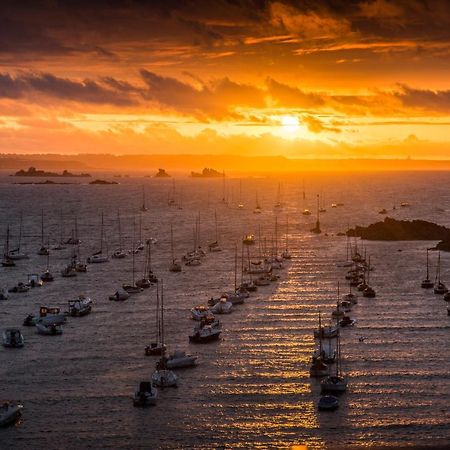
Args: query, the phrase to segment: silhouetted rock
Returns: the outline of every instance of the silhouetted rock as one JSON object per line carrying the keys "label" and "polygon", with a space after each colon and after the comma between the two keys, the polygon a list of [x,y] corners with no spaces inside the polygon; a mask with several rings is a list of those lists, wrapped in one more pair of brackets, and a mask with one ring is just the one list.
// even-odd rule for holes
{"label": "silhouetted rock", "polygon": [[10,176],[16,176],[39,177],[91,177],[91,175],[86,173],[78,174],[74,174],[65,170],[60,174],[53,172],[48,172],[41,170],[39,170],[34,167],[31,167],[27,170],[18,170],[15,174]]}
{"label": "silhouetted rock", "polygon": [[367,240],[393,241],[408,240],[450,240],[450,229],[434,223],[422,220],[414,220],[410,221],[404,220],[398,220],[386,217],[384,221],[375,223],[365,227],[356,226],[355,229],[350,229],[346,232],[348,236],[357,236]]}
{"label": "silhouetted rock", "polygon": [[201,173],[195,172],[191,172],[191,177],[198,178],[213,178],[224,177],[225,175],[222,171],[222,173],[217,171],[217,170],[210,168],[204,168],[202,172]]}
{"label": "silhouetted rock", "polygon": [[89,184],[94,185],[116,185],[120,183],[114,181],[110,181],[98,179],[95,180],[90,182]]}
{"label": "silhouetted rock", "polygon": [[156,178],[165,178],[172,177],[163,169],[158,169],[158,171],[155,175]]}

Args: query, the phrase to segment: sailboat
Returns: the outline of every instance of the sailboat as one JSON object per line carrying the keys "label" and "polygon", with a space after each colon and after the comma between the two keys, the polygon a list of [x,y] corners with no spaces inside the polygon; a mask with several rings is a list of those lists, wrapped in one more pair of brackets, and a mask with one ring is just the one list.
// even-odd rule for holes
{"label": "sailboat", "polygon": [[104,263],[109,261],[108,255],[103,253],[104,230],[104,216],[102,211],[101,220],[100,242],[100,250],[95,253],[87,258],[87,262],[90,263]]}
{"label": "sailboat", "polygon": [[142,292],[142,287],[137,286],[135,282],[135,256],[136,252],[134,251],[135,247],[135,224],[133,220],[133,238],[132,265],[132,283],[130,284],[123,284],[122,287],[124,290],[130,294],[133,294]]}
{"label": "sailboat", "polygon": [[341,352],[340,339],[340,334],[338,329],[337,338],[337,347],[336,366],[336,370],[335,375],[331,375],[326,377],[321,383],[321,392],[341,393],[346,391],[348,383],[347,377],[343,375],[342,370]]}
{"label": "sailboat", "polygon": [[367,285],[363,291],[363,296],[368,298],[372,298],[376,297],[376,293],[373,287],[370,286],[370,274],[371,268],[370,259],[370,255],[369,258],[368,264],[366,269],[367,273]]}
{"label": "sailboat", "polygon": [[5,245],[3,255],[2,266],[5,267],[14,267],[15,265],[14,261],[9,257],[9,234],[10,234],[9,230],[9,226],[8,224],[6,234]]}
{"label": "sailboat", "polygon": [[171,238],[171,255],[172,261],[169,267],[169,271],[174,272],[181,272],[182,270],[181,264],[175,259],[174,255],[173,236],[173,228],[172,223],[170,228]]}
{"label": "sailboat", "polygon": [[20,219],[19,234],[18,244],[16,249],[10,250],[8,251],[7,255],[10,260],[18,260],[27,259],[29,258],[28,254],[21,252],[21,243],[23,228],[23,216],[21,211],[20,215]]}
{"label": "sailboat", "polygon": [[441,273],[440,252],[438,254],[438,261],[436,273],[436,280],[434,286],[434,293],[440,295],[444,294],[448,292],[448,288],[446,288],[445,284],[441,282],[440,273]]}
{"label": "sailboat", "polygon": [[145,249],[145,245],[142,238],[142,215],[140,212],[139,217],[139,240],[135,247],[134,252],[136,253]]}
{"label": "sailboat", "polygon": [[140,211],[144,212],[148,211],[148,208],[146,207],[145,196],[145,188],[143,185],[142,190],[142,205],[140,209]]}
{"label": "sailboat", "polygon": [[[54,278],[49,269],[49,264],[50,252],[47,252],[47,263],[45,272],[41,275],[41,280],[45,282],[50,282],[54,281]],[[49,246],[49,239],[48,237],[47,244],[47,249]]]}
{"label": "sailboat", "polygon": [[[324,377],[329,375],[329,367],[325,363],[322,358],[323,353],[322,344],[322,336],[320,333],[319,338],[319,351],[318,355],[313,355],[312,362],[310,369],[310,377],[319,378]],[[319,329],[322,329],[321,322],[321,314],[319,310]]]}
{"label": "sailboat", "polygon": [[37,252],[37,255],[46,256],[49,254],[49,249],[48,247],[44,245],[44,212],[42,208],[41,213],[41,246]]}
{"label": "sailboat", "polygon": [[256,191],[256,205],[254,210],[253,211],[254,214],[261,214],[262,212],[262,207],[260,205],[258,198],[258,194]]}
{"label": "sailboat", "polygon": [[151,246],[152,244],[150,240],[146,241],[147,250],[144,261],[144,265],[143,278],[137,281],[136,285],[142,288],[149,288],[152,283],[157,283],[158,279],[152,270],[151,251]]}
{"label": "sailboat", "polygon": [[278,210],[282,209],[283,206],[281,196],[281,183],[278,183],[277,197],[276,200],[274,207],[277,211]]}
{"label": "sailboat", "polygon": [[319,198],[319,194],[317,197],[317,218],[316,222],[315,227],[310,230],[310,231],[314,233],[319,234],[321,233],[320,222],[320,218],[319,220],[320,215]]}
{"label": "sailboat", "polygon": [[282,253],[281,255],[283,259],[291,259],[292,257],[289,251],[289,227],[288,216],[286,216],[286,245],[285,249]]}
{"label": "sailboat", "polygon": [[60,213],[60,234],[59,241],[56,245],[51,248],[54,250],[62,250],[66,248],[64,245],[64,237],[63,239],[64,233],[64,227],[63,212],[61,208]]}
{"label": "sailboat", "polygon": [[319,201],[319,212],[321,213],[325,213],[327,211],[324,205],[323,197],[323,193],[321,191]]}
{"label": "sailboat", "polygon": [[244,208],[244,204],[242,202],[242,180],[239,180],[239,198],[238,209],[242,209]]}
{"label": "sailboat", "polygon": [[164,304],[163,283],[161,279],[161,283],[157,287],[157,291],[159,290],[159,286],[161,286],[161,295],[160,324],[160,336],[161,358],[158,362],[156,366],[156,371],[153,373],[151,378],[153,385],[160,387],[177,387],[177,377],[175,373],[168,369],[167,364],[167,359],[165,356],[166,347],[164,341]]}
{"label": "sailboat", "polygon": [[208,248],[210,252],[218,252],[222,251],[222,250],[218,242],[218,229],[217,214],[215,210],[214,214],[215,222],[215,241],[208,244]]}
{"label": "sailboat", "polygon": [[121,225],[120,214],[118,210],[117,215],[118,228],[119,240],[119,248],[114,251],[112,255],[112,258],[118,259],[122,259],[126,257],[126,252],[123,250],[122,241]]}
{"label": "sailboat", "polygon": [[156,330],[155,340],[145,347],[145,355],[150,356],[159,356],[163,354],[163,347],[165,351],[164,343],[162,341],[162,331],[161,316],[160,293],[159,288],[157,285],[156,294],[155,317],[155,332]]}
{"label": "sailboat", "polygon": [[421,286],[422,288],[429,289],[433,287],[434,283],[430,280],[429,275],[429,249],[427,249],[427,255],[426,262],[427,260],[426,268],[427,266],[426,273],[426,278],[422,281]]}

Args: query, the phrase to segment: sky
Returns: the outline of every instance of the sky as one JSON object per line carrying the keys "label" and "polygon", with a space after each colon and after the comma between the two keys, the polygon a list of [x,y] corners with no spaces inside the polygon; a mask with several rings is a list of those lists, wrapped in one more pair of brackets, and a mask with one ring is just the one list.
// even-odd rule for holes
{"label": "sky", "polygon": [[450,159],[450,2],[446,0],[337,0],[271,1],[267,0],[113,1],[15,1],[3,0],[0,7],[0,153],[226,154],[281,155],[291,158],[403,158]]}

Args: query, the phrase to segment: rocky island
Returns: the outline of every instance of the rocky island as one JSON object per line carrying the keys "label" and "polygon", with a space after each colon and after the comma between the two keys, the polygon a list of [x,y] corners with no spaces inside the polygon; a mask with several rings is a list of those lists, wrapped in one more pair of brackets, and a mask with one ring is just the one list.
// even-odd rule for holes
{"label": "rocky island", "polygon": [[215,178],[224,177],[225,175],[226,174],[217,171],[217,170],[210,168],[204,168],[202,172],[201,173],[197,172],[191,172],[191,177],[196,178]]}
{"label": "rocky island", "polygon": [[92,181],[88,184],[93,185],[116,185],[120,183],[114,181],[110,181],[98,179]]}
{"label": "rocky island", "polygon": [[357,226],[353,229],[349,229],[346,234],[352,237],[356,236],[368,240],[391,241],[422,240],[435,240],[440,241],[436,247],[437,250],[450,251],[450,229],[444,226],[423,220],[398,220],[386,217],[384,221],[377,222],[366,227]]}
{"label": "rocky island", "polygon": [[172,177],[163,169],[158,169],[158,171],[155,175],[154,177],[157,178],[167,178]]}
{"label": "rocky island", "polygon": [[75,174],[65,170],[60,174],[53,172],[48,172],[43,170],[39,170],[34,167],[30,167],[27,171],[22,169],[18,171],[12,176],[23,177],[91,177],[91,175],[87,173]]}

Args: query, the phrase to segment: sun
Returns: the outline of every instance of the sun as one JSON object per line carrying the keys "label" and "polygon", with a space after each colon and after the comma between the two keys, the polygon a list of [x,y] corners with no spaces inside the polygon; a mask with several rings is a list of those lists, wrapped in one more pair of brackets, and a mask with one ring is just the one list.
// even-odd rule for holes
{"label": "sun", "polygon": [[281,131],[284,136],[287,137],[293,138],[294,137],[298,134],[300,126],[299,120],[297,116],[291,115],[284,115],[278,118],[279,122],[281,125]]}

